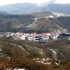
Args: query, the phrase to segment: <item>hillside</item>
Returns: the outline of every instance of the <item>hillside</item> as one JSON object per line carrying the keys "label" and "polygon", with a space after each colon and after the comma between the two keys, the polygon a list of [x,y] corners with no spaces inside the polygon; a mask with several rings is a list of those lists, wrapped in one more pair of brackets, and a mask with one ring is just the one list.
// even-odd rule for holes
{"label": "hillside", "polygon": [[57,12],[37,12],[30,14],[34,16],[37,18],[51,18],[64,17],[70,17],[70,14],[68,14]]}
{"label": "hillside", "polygon": [[[61,27],[69,30],[70,32],[70,14],[66,14],[57,12],[38,12],[31,14],[37,18],[46,18],[48,22],[49,20],[51,23],[52,24],[54,23],[55,26],[60,26],[59,29]],[[45,23],[40,22],[43,24]],[[48,18],[49,18],[49,19],[48,20]],[[39,21],[40,21],[40,20],[39,19]],[[52,25],[52,26],[53,26],[54,25]]]}
{"label": "hillside", "polygon": [[[2,67],[5,68],[4,66],[7,66],[8,69],[8,67],[11,68],[9,67],[13,68],[17,68],[17,67],[21,68],[25,68],[29,70],[43,70],[41,69],[47,70],[45,69],[49,70],[49,68],[52,70],[56,69],[53,67],[59,67],[57,68],[61,69],[65,68],[63,69],[69,68],[70,64],[69,61],[70,63],[70,53],[69,55],[70,51],[70,40],[64,39],[60,39],[53,41],[49,41],[44,43],[36,42],[29,41],[25,40],[27,41],[18,40],[18,41],[13,39],[12,37],[7,37],[9,38],[3,37],[4,38],[0,38],[0,65],[2,69]],[[37,65],[37,69],[36,67]],[[4,68],[3,70],[5,70]]]}
{"label": "hillside", "polygon": [[64,28],[68,29],[70,32],[70,17],[61,17],[57,18],[58,19],[54,22],[58,22],[56,23]]}
{"label": "hillside", "polygon": [[58,25],[51,20],[48,19],[48,20],[44,18],[40,19],[39,19],[35,21],[30,25],[27,27],[33,29],[33,30],[47,32],[45,31],[50,32],[58,29],[62,30],[63,28]]}
{"label": "hillside", "polygon": [[34,18],[33,16],[29,15],[0,15],[0,31],[10,31],[11,33],[11,31],[15,32],[18,31],[22,31],[23,32],[25,30],[26,26],[32,23]]}
{"label": "hillside", "polygon": [[37,12],[30,14],[34,16],[37,18],[41,18],[46,17],[50,15],[53,15],[52,12]]}
{"label": "hillside", "polygon": [[49,32],[53,31],[57,29],[63,30],[64,28],[70,30],[70,26],[69,28],[70,24],[70,15],[68,14],[58,13],[54,12],[50,13],[52,12],[37,12],[39,13],[34,13],[30,15],[2,15],[1,13],[0,18],[0,32],[3,32],[1,31],[6,32],[47,32],[45,31]]}
{"label": "hillside", "polygon": [[[22,56],[28,57],[29,56],[33,58],[39,58],[37,57],[41,58],[45,58],[43,57],[54,59],[54,60],[59,59],[57,60],[61,59],[59,60],[64,61],[70,60],[70,56],[69,51],[70,53],[69,49],[70,51],[70,41],[68,40],[63,39],[55,41],[44,43],[46,44],[41,44],[36,42],[22,41],[15,41],[14,39],[10,38],[5,38],[7,39],[3,38],[1,39],[0,40],[0,49],[2,49],[2,53],[4,57],[13,57],[17,56],[15,57]],[[55,54],[56,52],[57,54],[58,55]]]}
{"label": "hillside", "polygon": [[[0,39],[0,49],[2,49],[3,56],[4,54],[6,58],[7,57],[13,57],[18,56],[16,57],[20,56],[24,56],[28,57],[26,56],[37,57],[46,57],[47,53],[41,48],[39,48],[39,45],[41,45],[37,43],[33,43],[31,46],[31,42],[25,41],[15,41],[15,40],[11,38],[5,39],[7,38],[4,38]],[[38,46],[38,47],[37,48],[37,46]]]}

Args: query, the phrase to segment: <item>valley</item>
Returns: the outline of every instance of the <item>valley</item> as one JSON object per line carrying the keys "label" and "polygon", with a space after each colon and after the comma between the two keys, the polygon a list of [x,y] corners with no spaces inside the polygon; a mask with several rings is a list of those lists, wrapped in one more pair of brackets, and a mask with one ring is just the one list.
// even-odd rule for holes
{"label": "valley", "polygon": [[16,4],[12,4],[0,6],[0,70],[69,70],[70,68],[70,11],[69,13],[70,8],[70,4],[49,4],[51,3],[47,4],[45,3],[40,5],[33,3],[20,3]]}

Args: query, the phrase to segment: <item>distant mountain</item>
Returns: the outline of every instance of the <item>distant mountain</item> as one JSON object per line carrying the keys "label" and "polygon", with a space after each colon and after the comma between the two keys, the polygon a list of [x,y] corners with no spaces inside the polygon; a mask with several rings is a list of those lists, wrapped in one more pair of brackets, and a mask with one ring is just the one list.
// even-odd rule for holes
{"label": "distant mountain", "polygon": [[43,11],[56,12],[69,13],[70,13],[70,4],[56,4],[52,3],[54,4],[50,4],[46,5],[48,4],[41,5],[40,9]]}
{"label": "distant mountain", "polygon": [[0,14],[7,15],[8,15],[8,13],[1,11],[0,10]]}
{"label": "distant mountain", "polygon": [[16,4],[12,4],[0,6],[0,11],[2,11],[12,14],[28,14],[32,12],[32,10],[38,7],[38,5],[33,3],[20,3]]}
{"label": "distant mountain", "polygon": [[59,12],[66,13],[70,13],[70,4],[61,4],[49,3],[50,4],[46,3],[40,5],[33,3],[19,3],[17,4],[12,4],[0,6],[0,11],[6,12],[10,14],[29,14],[37,12]]}

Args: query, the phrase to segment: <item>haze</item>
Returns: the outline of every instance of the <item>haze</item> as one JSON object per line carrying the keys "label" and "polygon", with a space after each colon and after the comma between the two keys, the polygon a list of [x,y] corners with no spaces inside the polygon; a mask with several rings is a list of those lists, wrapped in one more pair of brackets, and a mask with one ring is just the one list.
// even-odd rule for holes
{"label": "haze", "polygon": [[47,2],[51,2],[64,4],[66,3],[70,3],[70,0],[0,0],[0,6],[3,5],[9,4],[20,3],[34,3],[41,4]]}

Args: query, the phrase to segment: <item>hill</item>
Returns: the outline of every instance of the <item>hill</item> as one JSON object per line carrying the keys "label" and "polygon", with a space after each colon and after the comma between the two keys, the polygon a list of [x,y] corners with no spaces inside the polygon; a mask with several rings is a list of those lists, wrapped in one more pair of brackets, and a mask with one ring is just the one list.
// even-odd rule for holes
{"label": "hill", "polygon": [[[70,53],[69,49],[70,51],[70,41],[68,40],[62,39],[55,41],[49,42],[42,44],[36,42],[22,41],[15,41],[14,39],[10,38],[4,38],[0,39],[0,49],[2,49],[2,53],[4,56],[5,57],[13,57],[17,56],[15,57],[22,56],[28,57],[29,56],[33,58],[45,58],[43,57],[50,58],[56,60],[57,59],[63,61],[65,61],[70,60],[70,56],[69,51]],[[57,56],[56,54],[57,52]]]}
{"label": "hill", "polygon": [[37,18],[51,18],[64,17],[70,17],[70,14],[68,14],[57,12],[37,12],[30,14],[34,16]]}
{"label": "hill", "polygon": [[27,56],[36,57],[46,57],[46,53],[47,54],[42,48],[36,47],[41,44],[36,43],[32,42],[34,43],[32,45],[31,42],[26,41],[22,41],[18,40],[20,41],[16,41],[11,37],[9,38],[4,38],[0,39],[0,49],[2,49],[2,54],[6,57],[13,57],[17,56],[15,57],[22,56],[29,57]]}
{"label": "hill", "polygon": [[[45,21],[50,21],[51,23],[52,24],[54,23],[55,26],[60,26],[59,29],[61,27],[69,30],[70,32],[70,26],[69,28],[70,24],[70,14],[66,14],[57,12],[35,12],[37,13],[32,13],[32,15],[39,19],[39,18],[45,18],[47,20]],[[45,23],[40,22],[43,24]],[[49,18],[49,19],[48,20],[48,18]],[[42,21],[43,20],[41,20],[41,21]],[[54,25],[52,25],[52,26],[53,26]],[[40,20],[39,20],[39,21],[40,21]]]}
{"label": "hill", "polygon": [[[70,24],[69,21],[70,21],[69,18],[70,18],[68,14],[68,16],[66,15],[67,16],[63,15],[62,17],[58,17],[58,15],[56,15],[50,12],[51,13],[48,13],[44,12],[46,13],[43,12],[40,16],[40,12],[37,16],[37,14],[27,15],[0,15],[0,31],[1,31],[5,32],[3,31],[7,32],[11,31],[9,32],[18,32],[16,31],[21,32],[41,32],[39,31],[43,32],[48,31],[49,32],[57,29],[61,29],[66,28],[70,30],[69,25]],[[47,19],[47,18],[51,18],[49,17],[51,16],[56,18]],[[40,18],[37,20],[33,20],[36,18]],[[61,16],[60,14],[59,16]]]}
{"label": "hill", "polygon": [[28,15],[0,15],[0,31],[11,31],[9,32],[14,31],[12,32],[18,31],[22,31],[23,32],[25,30],[26,26],[32,23],[34,18],[34,16]]}
{"label": "hill", "polygon": [[50,32],[58,29],[63,30],[63,28],[55,23],[51,20],[43,18],[39,19],[35,21],[27,27],[30,28],[34,30],[42,32],[47,32],[45,31]]}
{"label": "hill", "polygon": [[63,30],[64,28],[70,30],[70,26],[69,28],[70,24],[70,15],[68,14],[61,13],[55,12],[37,12],[39,13],[34,13],[30,15],[4,15],[0,14],[0,32],[47,32],[45,31],[49,32],[53,31],[57,29]]}
{"label": "hill", "polygon": [[56,23],[64,28],[68,29],[70,32],[70,17],[60,17],[58,18],[57,18],[56,22],[55,20]]}
{"label": "hill", "polygon": [[[56,24],[53,25],[53,23],[51,21],[44,18],[44,19],[41,19],[37,21],[34,20],[35,19],[35,16],[32,16],[32,15],[0,15],[0,31],[3,31],[3,32],[40,32],[40,31],[43,32],[43,31],[51,31],[49,29],[58,29],[58,27],[61,27],[59,25]],[[38,29],[36,29],[36,26]],[[49,25],[51,25],[50,27]],[[46,26],[45,26],[46,25]],[[60,29],[60,28],[59,29]],[[41,30],[42,30],[42,31]]]}

